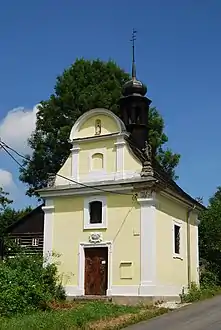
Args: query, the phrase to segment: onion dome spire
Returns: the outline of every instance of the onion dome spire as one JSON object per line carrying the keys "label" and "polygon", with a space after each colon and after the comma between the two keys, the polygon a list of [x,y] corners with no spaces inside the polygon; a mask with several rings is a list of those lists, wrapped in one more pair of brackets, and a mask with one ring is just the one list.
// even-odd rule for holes
{"label": "onion dome spire", "polygon": [[146,86],[140,81],[136,79],[136,73],[135,54],[135,43],[137,30],[133,29],[132,34],[132,40],[131,38],[132,46],[132,79],[127,82],[123,85],[122,92],[122,96],[137,95],[143,96],[146,94],[147,90]]}

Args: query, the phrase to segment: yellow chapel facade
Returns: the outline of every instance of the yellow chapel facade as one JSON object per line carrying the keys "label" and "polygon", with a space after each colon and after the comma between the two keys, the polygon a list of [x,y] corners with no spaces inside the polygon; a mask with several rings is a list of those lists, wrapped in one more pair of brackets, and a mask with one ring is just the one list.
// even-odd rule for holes
{"label": "yellow chapel facade", "polygon": [[72,146],[68,158],[56,176],[53,184],[39,192],[45,203],[44,210],[45,214],[44,225],[44,255],[50,255],[54,252],[59,254],[59,270],[67,295],[71,297],[88,295],[140,297],[163,297],[167,298],[176,297],[192,282],[199,283],[198,216],[203,206],[187,194],[171,180],[165,180],[153,166],[153,176],[141,176],[143,165],[141,160],[128,140],[130,135],[124,122],[112,112],[106,109],[92,109],[83,114],[72,127],[69,140]]}

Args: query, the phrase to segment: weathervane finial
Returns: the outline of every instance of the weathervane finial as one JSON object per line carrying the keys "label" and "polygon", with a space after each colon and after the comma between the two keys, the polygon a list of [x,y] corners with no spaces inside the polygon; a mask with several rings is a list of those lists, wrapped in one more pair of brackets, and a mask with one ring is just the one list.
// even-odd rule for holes
{"label": "weathervane finial", "polygon": [[132,37],[131,41],[132,43],[132,79],[136,79],[136,73],[135,58],[135,45],[136,35],[137,31],[133,28],[132,33]]}

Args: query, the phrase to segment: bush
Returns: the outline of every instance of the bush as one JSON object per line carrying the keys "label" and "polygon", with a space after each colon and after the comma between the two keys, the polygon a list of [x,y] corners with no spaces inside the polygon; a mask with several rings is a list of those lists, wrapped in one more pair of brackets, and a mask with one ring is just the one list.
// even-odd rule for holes
{"label": "bush", "polygon": [[30,255],[20,254],[12,258],[6,260],[0,263],[0,314],[8,316],[18,313],[30,312],[30,311],[39,309],[43,310],[47,308],[49,303],[53,300],[64,299],[65,297],[64,291],[59,282],[57,267],[55,263],[48,264],[47,266],[43,267],[43,258],[38,255]]}
{"label": "bush", "polygon": [[218,286],[220,285],[219,274],[219,270],[217,269],[217,265],[214,264],[204,259],[201,259],[200,262],[200,282],[201,286],[205,287]]}
{"label": "bush", "polygon": [[210,287],[217,287],[219,282],[218,280],[218,276],[213,272],[209,270],[205,270],[205,271],[201,273],[200,277],[200,281],[201,287],[207,288]]}
{"label": "bush", "polygon": [[218,286],[211,284],[213,285],[208,285],[208,283],[207,282],[207,286],[203,285],[199,286],[195,283],[191,283],[191,285],[187,293],[186,294],[182,293],[180,296],[182,304],[183,303],[188,303],[197,301],[213,297],[214,296],[217,294],[221,293],[221,288]]}

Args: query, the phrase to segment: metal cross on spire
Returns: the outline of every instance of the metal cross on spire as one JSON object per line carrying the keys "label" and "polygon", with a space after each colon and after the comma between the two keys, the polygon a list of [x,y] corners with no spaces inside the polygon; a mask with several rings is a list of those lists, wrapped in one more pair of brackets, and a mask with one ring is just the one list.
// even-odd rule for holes
{"label": "metal cross on spire", "polygon": [[136,79],[136,73],[135,58],[135,43],[137,31],[133,28],[132,35],[132,39],[130,40],[132,43],[132,79]]}

